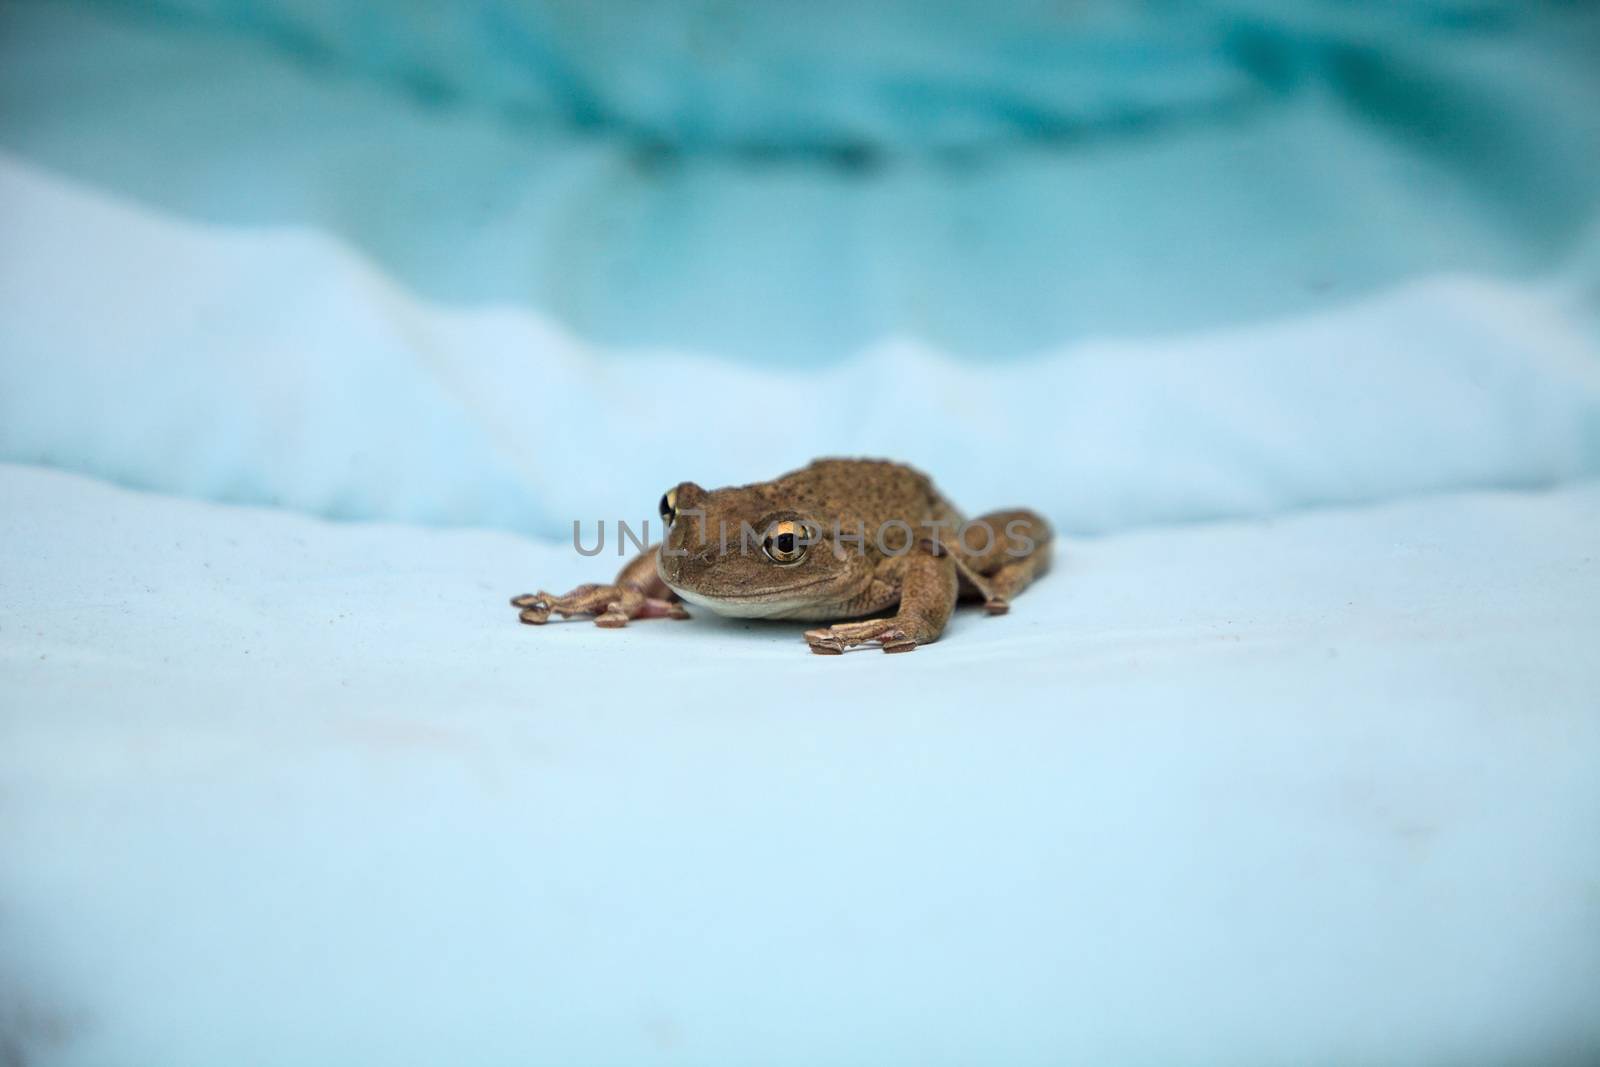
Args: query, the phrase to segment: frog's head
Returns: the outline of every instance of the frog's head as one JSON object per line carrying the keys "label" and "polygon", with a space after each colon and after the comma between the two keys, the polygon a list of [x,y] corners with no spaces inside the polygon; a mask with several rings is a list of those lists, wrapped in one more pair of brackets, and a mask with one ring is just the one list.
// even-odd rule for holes
{"label": "frog's head", "polygon": [[708,491],[689,481],[668,490],[660,500],[660,512],[667,531],[657,562],[661,579],[687,602],[735,617],[779,617],[803,615],[822,607],[840,605],[865,591],[872,579],[872,567],[849,529],[841,539],[831,520],[807,511],[804,501],[780,498],[783,490],[770,483]]}

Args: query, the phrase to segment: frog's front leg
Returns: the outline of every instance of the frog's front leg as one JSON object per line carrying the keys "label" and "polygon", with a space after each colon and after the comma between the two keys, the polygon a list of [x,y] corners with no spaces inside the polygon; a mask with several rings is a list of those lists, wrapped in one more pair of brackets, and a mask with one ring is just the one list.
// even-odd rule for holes
{"label": "frog's front leg", "polygon": [[675,594],[660,579],[656,569],[656,547],[647,549],[623,568],[612,584],[584,584],[560,597],[543,591],[511,598],[511,605],[520,609],[520,622],[533,625],[545,624],[552,613],[566,617],[588,614],[594,615],[596,625],[609,628],[625,626],[630,619],[661,618],[688,619],[689,615]]}
{"label": "frog's front leg", "polygon": [[885,652],[907,652],[939,638],[956,604],[958,586],[955,562],[951,556],[930,546],[920,546],[897,562],[901,565],[901,598],[895,616],[840,624],[807,631],[805,636],[812,652],[820,654],[840,654],[849,646],[878,642]]}

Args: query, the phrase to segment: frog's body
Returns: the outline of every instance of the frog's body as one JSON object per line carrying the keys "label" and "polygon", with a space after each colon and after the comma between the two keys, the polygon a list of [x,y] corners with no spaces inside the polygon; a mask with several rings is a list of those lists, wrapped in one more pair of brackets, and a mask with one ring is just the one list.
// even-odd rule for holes
{"label": "frog's body", "polygon": [[[659,557],[659,575],[683,600],[729,616],[831,621],[886,609],[898,601],[902,549],[931,532],[926,524],[939,523],[953,533],[964,520],[923,474],[903,465],[879,461],[822,460],[772,481],[708,493],[689,482],[674,489],[672,495],[681,518],[668,529],[667,552]],[[774,567],[757,538],[771,522],[792,519],[815,522],[820,538],[810,553],[793,565]],[[708,553],[698,544],[701,523],[705,529]],[[740,535],[747,541],[741,554]]]}
{"label": "frog's body", "polygon": [[908,651],[938,638],[961,592],[982,598],[991,614],[1005,613],[1012,598],[1048,565],[1051,533],[1042,517],[1020,510],[991,513],[969,524],[921,472],[900,464],[875,460],[823,459],[769,482],[709,491],[686,481],[662,496],[662,518],[668,525],[666,539],[627,565],[611,586],[584,586],[561,598],[542,593],[513,599],[525,623],[544,623],[550,614],[596,614],[599,626],[622,626],[631,618],[687,617],[680,600],[729,616],[831,622],[899,608],[892,617],[844,623],[806,632],[813,652],[837,653],[849,645],[877,642],[887,651]]}

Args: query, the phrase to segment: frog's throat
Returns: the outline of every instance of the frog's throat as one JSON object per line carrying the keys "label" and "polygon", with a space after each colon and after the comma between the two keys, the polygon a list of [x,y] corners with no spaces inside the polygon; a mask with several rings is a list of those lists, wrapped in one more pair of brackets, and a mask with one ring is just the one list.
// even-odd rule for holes
{"label": "frog's throat", "polygon": [[704,608],[726,617],[813,620],[827,620],[837,618],[837,606],[831,598],[819,600],[777,593],[744,597],[721,597],[707,595],[673,586],[675,592],[689,604]]}

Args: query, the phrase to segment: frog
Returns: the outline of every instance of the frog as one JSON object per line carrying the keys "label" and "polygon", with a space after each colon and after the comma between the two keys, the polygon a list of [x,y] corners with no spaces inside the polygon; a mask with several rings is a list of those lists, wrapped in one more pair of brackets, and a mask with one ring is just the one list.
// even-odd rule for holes
{"label": "frog", "polygon": [[640,619],[689,619],[691,606],[729,617],[826,623],[803,632],[811,653],[834,656],[852,648],[876,646],[889,653],[909,652],[940,639],[959,600],[979,601],[988,615],[1006,615],[1014,598],[1049,569],[1054,532],[1042,515],[1021,507],[988,512],[970,521],[940,493],[928,476],[906,464],[883,459],[823,458],[769,481],[708,490],[689,480],[667,489],[657,506],[666,534],[624,565],[612,582],[583,584],[561,596],[542,591],[511,598],[522,623],[541,626],[552,617],[592,616],[597,627],[620,628]]}

